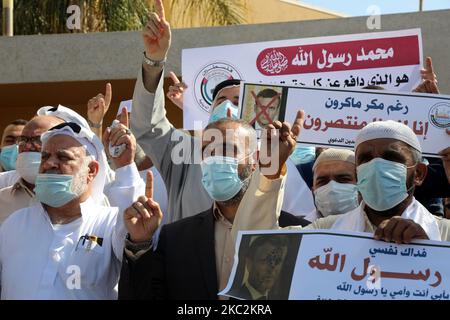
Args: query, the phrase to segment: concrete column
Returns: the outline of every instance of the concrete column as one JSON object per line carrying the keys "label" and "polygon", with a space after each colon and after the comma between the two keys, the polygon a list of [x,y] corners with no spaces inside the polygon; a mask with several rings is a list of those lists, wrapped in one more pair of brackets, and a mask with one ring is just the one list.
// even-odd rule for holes
{"label": "concrete column", "polygon": [[14,22],[13,15],[13,0],[3,0],[3,26],[2,30],[3,30],[2,34],[5,36],[13,36],[13,20]]}

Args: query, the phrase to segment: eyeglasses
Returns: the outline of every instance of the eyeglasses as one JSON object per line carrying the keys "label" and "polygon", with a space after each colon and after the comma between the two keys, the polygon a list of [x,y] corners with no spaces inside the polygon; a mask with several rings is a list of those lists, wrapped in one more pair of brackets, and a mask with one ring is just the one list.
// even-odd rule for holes
{"label": "eyeglasses", "polygon": [[34,145],[41,146],[41,137],[39,136],[28,137],[24,136],[20,136],[17,140],[17,143],[18,145],[25,144],[29,143]]}

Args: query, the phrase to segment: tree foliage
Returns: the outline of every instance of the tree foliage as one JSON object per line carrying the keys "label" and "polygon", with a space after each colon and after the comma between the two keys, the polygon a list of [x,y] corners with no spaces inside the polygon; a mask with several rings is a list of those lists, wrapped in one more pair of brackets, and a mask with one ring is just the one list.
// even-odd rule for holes
{"label": "tree foliage", "polygon": [[[14,35],[44,34],[78,32],[95,32],[140,30],[146,22],[148,14],[153,10],[153,0],[14,0]],[[245,22],[244,16],[245,12],[245,0],[164,0],[168,20],[174,28],[225,25],[239,24]],[[72,5],[78,5],[81,10],[81,30],[71,30],[67,28],[66,21],[72,13],[68,13],[67,8]]]}

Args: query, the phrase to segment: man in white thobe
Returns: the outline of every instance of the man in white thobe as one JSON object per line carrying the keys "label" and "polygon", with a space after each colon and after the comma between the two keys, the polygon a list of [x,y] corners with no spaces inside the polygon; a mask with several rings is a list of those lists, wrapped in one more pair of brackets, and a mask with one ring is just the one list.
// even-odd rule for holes
{"label": "man in white thobe", "polygon": [[329,148],[321,153],[317,158],[313,167],[313,185],[312,190],[314,195],[315,209],[305,216],[306,220],[313,222],[318,219],[332,215],[342,214],[354,209],[359,205],[356,183],[355,156],[353,151],[345,149],[341,149]]}
{"label": "man in white thobe", "polygon": [[[104,207],[94,200],[104,195],[101,188],[104,184],[105,175],[98,173],[106,169],[98,163],[106,164],[106,158],[100,141],[92,132],[74,123],[62,123],[42,135],[42,156],[39,174],[36,179],[35,193],[39,203],[13,213],[0,227],[1,299],[117,299],[116,285],[118,281],[126,232],[123,221],[123,209],[131,204],[144,190],[144,185],[138,186],[131,184],[128,190],[123,180],[120,195],[116,197],[117,207]],[[117,142],[126,144],[127,149],[118,159],[124,166],[133,164],[129,169],[130,175],[140,177],[133,162],[135,149],[135,139],[125,131]],[[96,181],[99,177],[104,181]]]}
{"label": "man in white thobe", "polygon": [[[400,243],[408,243],[413,239],[427,239],[439,241],[450,241],[450,221],[433,215],[413,197],[414,188],[422,183],[425,178],[427,169],[426,165],[421,162],[421,146],[414,132],[406,125],[393,121],[380,121],[369,124],[361,130],[356,139],[355,150],[357,177],[357,186],[363,200],[357,208],[347,213],[340,215],[332,215],[316,220],[304,229],[330,229],[342,231],[368,232],[374,234],[375,238]],[[269,229],[278,228],[277,220],[280,210],[277,209],[271,220],[259,215],[250,215],[245,217],[248,225],[252,225],[256,229]],[[278,197],[283,196],[281,191]]]}

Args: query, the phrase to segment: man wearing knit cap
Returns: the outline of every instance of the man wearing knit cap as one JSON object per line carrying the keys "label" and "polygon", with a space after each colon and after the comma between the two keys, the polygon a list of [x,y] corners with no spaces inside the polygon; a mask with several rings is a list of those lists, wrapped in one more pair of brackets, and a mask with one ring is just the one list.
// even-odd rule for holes
{"label": "man wearing knit cap", "polygon": [[[424,208],[413,196],[415,187],[421,185],[427,173],[427,166],[421,162],[421,146],[414,132],[407,126],[398,122],[389,120],[371,123],[361,130],[356,139],[355,152],[357,183],[357,188],[363,200],[357,208],[347,213],[340,215],[333,215],[318,219],[304,229],[331,229],[343,231],[350,231],[374,233],[375,239],[404,243],[408,243],[414,239],[427,239],[439,241],[450,241],[450,221],[433,215]],[[270,229],[276,224],[278,211],[269,223],[267,219],[258,218],[262,223],[256,221],[247,221],[256,229]]]}
{"label": "man wearing knit cap", "polygon": [[304,218],[312,222],[318,219],[332,215],[342,214],[350,211],[359,206],[356,182],[355,156],[353,151],[345,149],[338,149],[330,148],[321,153],[314,163],[313,170],[313,190],[316,209]]}
{"label": "man wearing knit cap", "polygon": [[334,229],[344,231],[357,231],[374,233],[376,239],[401,243],[408,243],[414,239],[428,239],[447,242],[450,237],[450,221],[434,216],[423,207],[413,196],[414,188],[422,183],[427,173],[426,165],[421,162],[421,146],[414,132],[407,126],[398,122],[390,120],[371,123],[361,130],[356,139],[355,152],[357,171],[357,186],[363,200],[359,207],[343,215],[337,216],[331,216],[316,221],[306,228],[311,229]]}

